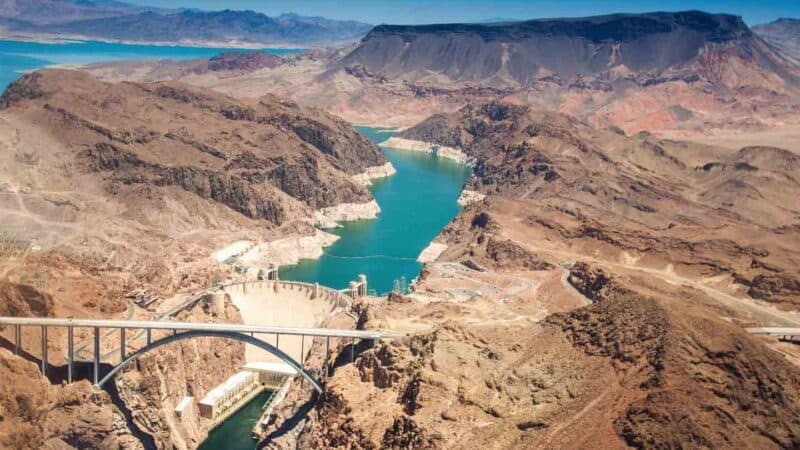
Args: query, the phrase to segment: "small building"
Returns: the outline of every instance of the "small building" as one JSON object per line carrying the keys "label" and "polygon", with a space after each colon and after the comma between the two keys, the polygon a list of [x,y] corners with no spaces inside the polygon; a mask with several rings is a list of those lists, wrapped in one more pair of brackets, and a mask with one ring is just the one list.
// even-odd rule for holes
{"label": "small building", "polygon": [[174,411],[177,418],[181,419],[191,414],[191,410],[193,403],[194,398],[190,396],[184,396],[181,400],[176,407]]}

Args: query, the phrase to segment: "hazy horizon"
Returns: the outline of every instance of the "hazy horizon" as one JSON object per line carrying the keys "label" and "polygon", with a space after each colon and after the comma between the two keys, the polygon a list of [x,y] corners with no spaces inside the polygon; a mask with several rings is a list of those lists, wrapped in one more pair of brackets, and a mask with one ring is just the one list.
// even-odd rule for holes
{"label": "hazy horizon", "polygon": [[618,13],[639,13],[657,11],[678,11],[695,9],[713,13],[728,13],[742,16],[749,26],[776,20],[782,17],[800,17],[800,2],[777,0],[766,0],[758,2],[736,0],[732,1],[709,0],[704,2],[677,0],[667,2],[648,0],[640,1],[624,0],[613,3],[571,0],[552,2],[514,0],[481,1],[449,0],[434,2],[419,0],[400,0],[392,2],[375,2],[360,0],[333,2],[318,0],[295,1],[283,0],[272,1],[268,4],[253,0],[232,0],[222,4],[212,0],[202,0],[191,2],[184,0],[128,0],[135,4],[167,8],[196,8],[206,10],[234,9],[239,10],[253,10],[272,16],[288,13],[342,20],[355,20],[368,23],[413,24],[466,22],[483,22],[494,19],[526,20],[540,18],[577,17]]}

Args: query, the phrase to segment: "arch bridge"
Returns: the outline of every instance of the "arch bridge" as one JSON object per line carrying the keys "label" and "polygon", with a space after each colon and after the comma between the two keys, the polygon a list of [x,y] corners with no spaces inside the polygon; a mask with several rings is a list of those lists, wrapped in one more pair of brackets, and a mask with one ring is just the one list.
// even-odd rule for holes
{"label": "arch bridge", "polygon": [[[93,336],[93,379],[95,387],[99,389],[122,369],[142,355],[163,346],[177,341],[202,337],[212,337],[237,340],[257,347],[276,357],[293,368],[318,391],[322,391],[322,380],[315,378],[311,370],[305,368],[305,338],[322,338],[325,342],[325,358],[323,362],[322,378],[326,378],[329,372],[330,339],[350,340],[353,344],[357,341],[369,340],[374,342],[386,339],[398,339],[400,335],[377,331],[319,328],[300,328],[214,323],[156,321],[70,319],[44,318],[0,317],[0,327],[13,326],[15,354],[19,354],[22,347],[22,328],[27,327],[38,327],[41,331],[41,371],[45,376],[48,366],[47,343],[47,333],[50,328],[67,328],[67,382],[73,382],[75,358],[74,330],[78,328],[91,329]],[[119,350],[118,359],[101,354],[101,330],[119,330]],[[301,336],[300,362],[280,349],[280,336]],[[126,340],[127,330],[137,330],[145,335],[145,345],[130,352]],[[113,367],[104,377],[100,379],[100,363],[110,359]],[[265,335],[275,335],[275,346],[259,337]]]}

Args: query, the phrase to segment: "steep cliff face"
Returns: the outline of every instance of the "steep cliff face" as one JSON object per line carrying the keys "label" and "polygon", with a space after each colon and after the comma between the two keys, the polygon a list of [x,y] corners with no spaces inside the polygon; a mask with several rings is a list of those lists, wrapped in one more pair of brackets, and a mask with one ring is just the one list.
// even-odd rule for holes
{"label": "steep cliff face", "polygon": [[623,77],[632,73],[657,77],[673,69],[692,64],[704,55],[723,52],[731,48],[748,47],[750,55],[743,52],[736,55],[765,65],[782,63],[781,59],[754,43],[758,39],[738,16],[716,15],[693,11],[675,13],[623,14],[571,19],[545,19],[511,23],[408,26],[383,25],[375,27],[343,61],[344,65],[358,64],[370,71],[391,78],[418,80],[437,74],[456,82],[477,81],[500,85],[528,84],[543,79],[571,80],[581,76],[603,77],[607,80]]}

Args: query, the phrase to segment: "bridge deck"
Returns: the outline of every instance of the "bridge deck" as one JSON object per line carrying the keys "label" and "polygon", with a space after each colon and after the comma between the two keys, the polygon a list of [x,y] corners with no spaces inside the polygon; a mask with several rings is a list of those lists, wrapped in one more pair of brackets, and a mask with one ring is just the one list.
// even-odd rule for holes
{"label": "bridge deck", "polygon": [[10,317],[0,317],[0,325],[42,326],[53,327],[73,327],[162,330],[209,331],[268,334],[366,339],[378,340],[387,339],[396,339],[403,336],[399,334],[377,331],[322,328],[300,328],[217,323],[205,323],[158,321],[118,320],[72,319],[48,318]]}

